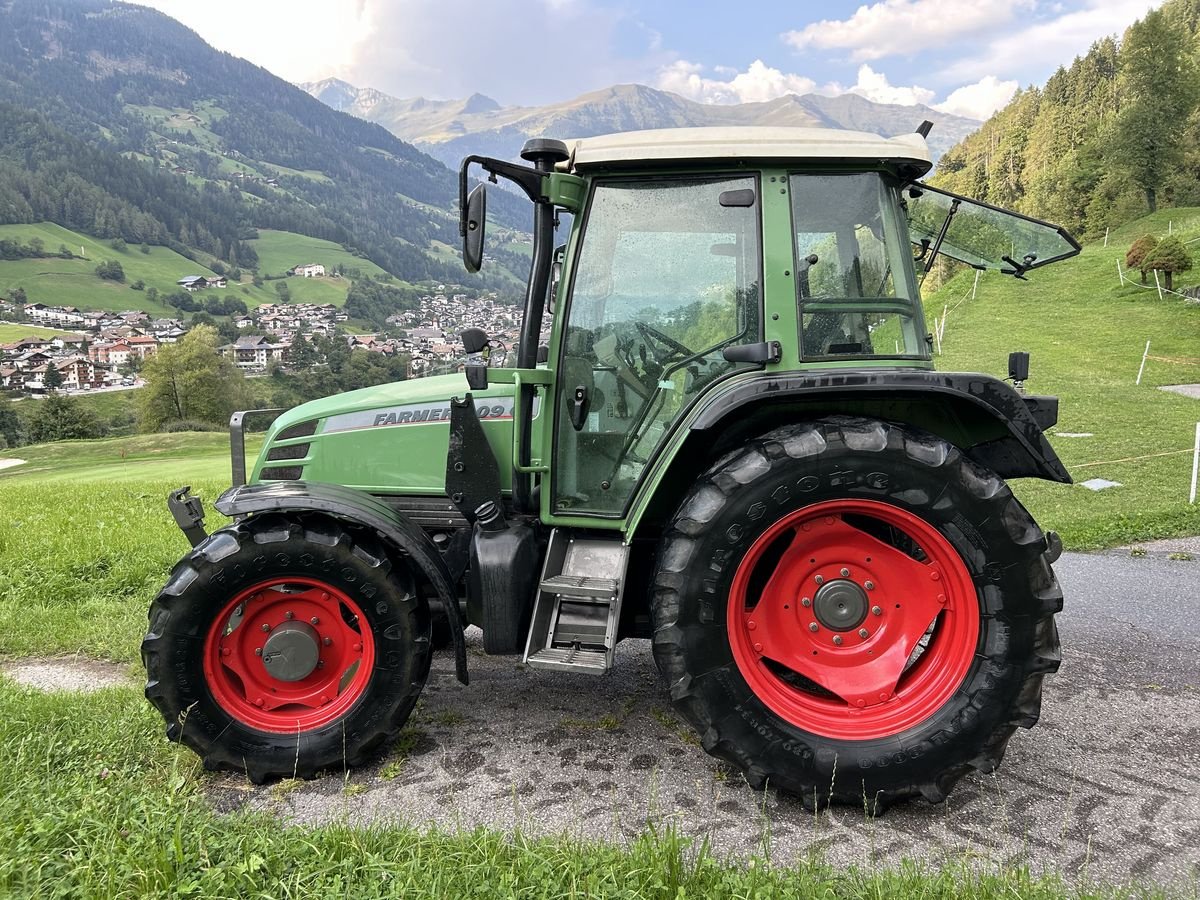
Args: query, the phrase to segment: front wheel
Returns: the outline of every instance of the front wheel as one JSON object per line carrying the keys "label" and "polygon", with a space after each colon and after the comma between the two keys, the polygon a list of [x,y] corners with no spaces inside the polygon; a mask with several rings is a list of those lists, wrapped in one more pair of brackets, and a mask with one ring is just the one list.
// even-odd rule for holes
{"label": "front wheel", "polygon": [[257,516],[214,533],[184,558],[151,606],[142,653],[148,676],[146,695],[166,719],[169,739],[183,742],[199,754],[207,767],[245,770],[256,783],[273,777],[310,777],[324,769],[356,765],[397,732],[410,713],[426,679],[430,663],[430,624],[428,606],[417,596],[406,571],[394,568],[386,552],[367,535],[353,535],[328,519]]}
{"label": "front wheel", "polygon": [[1053,615],[1061,606],[1061,594],[1045,557],[1045,537],[1002,481],[935,436],[873,420],[839,417],[777,429],[716,463],[685,498],[665,534],[654,581],[655,655],[679,710],[696,727],[706,750],[739,766],[755,787],[769,783],[800,795],[807,805],[845,801],[877,811],[896,800],[919,795],[937,801],[971,768],[989,772],[998,765],[1014,727],[1034,725],[1039,714],[1042,676],[1057,669],[1059,654]]}

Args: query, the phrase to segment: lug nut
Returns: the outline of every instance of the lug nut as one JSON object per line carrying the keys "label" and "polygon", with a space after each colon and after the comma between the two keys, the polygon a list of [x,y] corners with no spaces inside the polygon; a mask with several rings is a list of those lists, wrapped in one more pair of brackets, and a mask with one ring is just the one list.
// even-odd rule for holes
{"label": "lug nut", "polygon": [[938,594],[937,596],[937,600],[940,604],[944,604],[948,601],[944,594]]}
{"label": "lug nut", "polygon": [[330,646],[332,643],[332,638],[326,635],[323,639],[323,646]]}
{"label": "lug nut", "polygon": [[747,622],[747,628],[752,631],[757,629],[757,625],[755,621],[751,620],[751,621]]}
{"label": "lug nut", "polygon": [[869,591],[873,590],[875,586],[872,581],[869,580],[864,583],[864,588]]}
{"label": "lug nut", "polygon": [[803,597],[801,601],[803,607],[811,607],[811,599],[807,597]]}
{"label": "lug nut", "polygon": [[317,668],[319,669],[324,668],[325,664],[324,660],[319,660],[317,663]]}
{"label": "lug nut", "polygon": [[221,656],[226,657],[230,656],[232,652],[230,648],[224,646],[221,650]]}
{"label": "lug nut", "polygon": [[859,638],[865,639],[870,635],[867,629],[863,628],[858,631]]}
{"label": "lug nut", "polygon": [[819,629],[818,623],[814,622],[809,624],[809,628],[811,632],[817,632]]}
{"label": "lug nut", "polygon": [[359,641],[353,644],[352,648],[354,652],[360,652],[362,649],[362,645]]}
{"label": "lug nut", "polygon": [[262,623],[261,629],[264,633],[271,631],[271,626],[267,623]]}
{"label": "lug nut", "polygon": [[865,700],[860,698],[856,702],[856,706],[860,708],[865,707]]}
{"label": "lug nut", "polygon": [[835,635],[833,638],[833,643],[838,646],[842,645],[843,641],[842,637],[839,635]]}
{"label": "lug nut", "polygon": [[932,580],[936,581],[940,580],[940,573],[936,570],[931,572],[931,576],[930,576]]}
{"label": "lug nut", "polygon": [[294,618],[294,613],[290,610],[285,613],[285,618],[288,620],[293,620]]}
{"label": "lug nut", "polygon": [[822,585],[824,582],[824,577],[818,574],[815,578],[815,583],[818,585]]}
{"label": "lug nut", "polygon": [[263,649],[261,647],[255,649],[255,655],[261,657],[263,653]]}
{"label": "lug nut", "polygon": [[320,698],[320,702],[322,705],[330,703],[330,698],[326,695],[322,694]]}
{"label": "lug nut", "polygon": [[840,571],[840,575],[844,578],[849,577],[850,572],[848,568],[843,567]]}
{"label": "lug nut", "polygon": [[264,698],[259,697],[254,700],[254,705],[258,707],[264,707]]}
{"label": "lug nut", "polygon": [[310,620],[310,624],[314,626],[318,625],[319,623],[319,618],[315,616],[313,616]]}
{"label": "lug nut", "polygon": [[879,617],[882,613],[881,607],[877,606],[873,606],[871,610],[872,614]]}
{"label": "lug nut", "polygon": [[761,653],[763,648],[761,643],[754,643],[754,651],[757,653]]}

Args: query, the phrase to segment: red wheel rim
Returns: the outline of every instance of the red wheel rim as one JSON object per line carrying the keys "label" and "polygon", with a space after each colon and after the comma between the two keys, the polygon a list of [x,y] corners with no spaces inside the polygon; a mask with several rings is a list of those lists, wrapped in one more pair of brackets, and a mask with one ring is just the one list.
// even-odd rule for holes
{"label": "red wheel rim", "polygon": [[363,612],[345,593],[321,581],[296,576],[261,582],[243,591],[227,603],[206,634],[203,662],[204,674],[213,697],[223,710],[245,725],[267,732],[293,733],[319,728],[341,717],[361,698],[374,669],[375,645]]}
{"label": "red wheel rim", "polygon": [[733,658],[752,691],[768,708],[799,729],[831,738],[866,740],[898,734],[932,717],[953,695],[965,678],[976,653],[980,630],[978,599],[970,574],[949,541],[925,520],[896,506],[873,500],[845,499],[814,504],[783,517],[754,542],[736,572],[729,599],[728,630]]}

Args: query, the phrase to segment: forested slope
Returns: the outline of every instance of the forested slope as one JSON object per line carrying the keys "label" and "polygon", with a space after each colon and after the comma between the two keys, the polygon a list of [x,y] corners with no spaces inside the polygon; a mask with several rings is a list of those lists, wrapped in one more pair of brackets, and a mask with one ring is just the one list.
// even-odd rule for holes
{"label": "forested slope", "polygon": [[1169,0],[1127,29],[1120,39],[1106,38],[1094,44],[1087,54],[1058,70],[1043,87],[1022,90],[976,132],[951,149],[941,158],[934,182],[950,189],[1060,223],[1080,234],[1096,235],[1162,206],[1200,205],[1200,80],[1197,76],[1197,36],[1200,31],[1200,0]]}

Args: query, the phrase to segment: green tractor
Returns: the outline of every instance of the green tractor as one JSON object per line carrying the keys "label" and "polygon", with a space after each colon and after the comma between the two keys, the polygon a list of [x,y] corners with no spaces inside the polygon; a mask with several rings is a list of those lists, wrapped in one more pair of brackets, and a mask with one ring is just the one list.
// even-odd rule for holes
{"label": "green tractor", "polygon": [[168,738],[188,744],[210,768],[242,769],[256,782],[363,764],[395,737],[418,701],[436,646],[452,647],[459,681],[468,683],[464,627],[479,626],[486,653],[519,655],[529,667],[599,675],[610,671],[621,638],[648,638],[673,703],[708,752],[737,766],[752,787],[775,786],[816,805],[839,801],[879,809],[908,796],[940,801],[965,772],[995,770],[1013,731],[1038,720],[1043,677],[1060,664],[1055,621],[1063,599],[1051,567],[1062,544],[1036,524],[1004,482],[1017,476],[1071,482],[1043,433],[1057,420],[1057,398],[1025,394],[1028,355],[1010,355],[1011,385],[987,375],[935,372],[917,284],[939,255],[1018,277],[1080,249],[1063,229],[919,183],[931,166],[925,125],[899,138],[821,129],[727,128],[635,132],[573,141],[529,140],[520,163],[471,155],[459,170],[464,264],[474,273],[484,261],[485,185],[469,178],[472,165],[508,182],[533,203],[532,260],[514,366],[489,366],[490,335],[464,331],[465,371],[334,395],[279,414],[247,479],[241,412],[232,420],[234,484],[214,505],[234,522],[207,535],[200,502],[183,487],[170,496],[171,511],[193,545],[152,604],[143,651],[149,699],[166,718]]}

